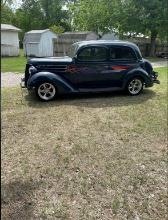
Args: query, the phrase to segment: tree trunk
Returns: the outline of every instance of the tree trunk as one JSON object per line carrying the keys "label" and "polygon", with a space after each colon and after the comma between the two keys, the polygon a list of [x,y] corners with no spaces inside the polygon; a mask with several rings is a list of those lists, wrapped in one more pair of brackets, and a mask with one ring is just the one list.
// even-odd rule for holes
{"label": "tree trunk", "polygon": [[158,33],[155,31],[151,31],[151,37],[150,50],[150,54],[149,55],[153,57],[154,56],[155,56],[156,41],[157,35]]}

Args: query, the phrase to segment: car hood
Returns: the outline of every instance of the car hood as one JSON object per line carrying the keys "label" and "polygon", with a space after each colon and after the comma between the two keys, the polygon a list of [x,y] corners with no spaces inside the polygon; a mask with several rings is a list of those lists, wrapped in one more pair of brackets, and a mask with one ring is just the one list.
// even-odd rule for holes
{"label": "car hood", "polygon": [[68,64],[72,62],[72,58],[67,56],[63,56],[65,57],[54,57],[38,58],[32,58],[28,60],[28,64]]}

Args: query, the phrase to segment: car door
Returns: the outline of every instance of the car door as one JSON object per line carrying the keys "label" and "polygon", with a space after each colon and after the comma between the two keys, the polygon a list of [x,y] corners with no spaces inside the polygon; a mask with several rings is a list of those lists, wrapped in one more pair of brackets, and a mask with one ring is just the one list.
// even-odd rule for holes
{"label": "car door", "polygon": [[107,79],[107,73],[109,70],[109,63],[107,59],[108,55],[108,50],[105,46],[101,46],[97,45],[99,46],[86,46],[82,48],[78,51],[77,56],[75,61],[76,75],[76,82],[78,86],[78,88],[83,89],[95,89],[105,87]]}
{"label": "car door", "polygon": [[127,73],[129,71],[137,66],[138,66],[138,59],[137,59],[135,51],[130,47],[128,46],[119,46],[114,45],[109,47],[109,73],[110,77],[109,82],[112,87],[122,87],[123,83],[123,79]]}

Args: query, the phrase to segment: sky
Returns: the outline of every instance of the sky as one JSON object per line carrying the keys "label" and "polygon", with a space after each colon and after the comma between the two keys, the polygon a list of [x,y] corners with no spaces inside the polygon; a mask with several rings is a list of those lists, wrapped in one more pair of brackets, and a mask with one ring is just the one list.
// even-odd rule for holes
{"label": "sky", "polygon": [[[22,2],[22,0],[13,0],[12,8],[15,10],[21,6]],[[63,6],[63,9],[66,10],[68,8],[65,6]]]}
{"label": "sky", "polygon": [[13,0],[12,8],[15,9],[19,8],[22,3],[22,0]]}

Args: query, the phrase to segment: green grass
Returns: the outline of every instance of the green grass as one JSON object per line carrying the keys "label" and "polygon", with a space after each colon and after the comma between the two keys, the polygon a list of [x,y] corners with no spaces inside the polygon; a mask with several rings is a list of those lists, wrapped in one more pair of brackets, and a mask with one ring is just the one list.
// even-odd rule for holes
{"label": "green grass", "polygon": [[4,72],[12,72],[23,73],[25,69],[26,61],[27,61],[23,54],[23,50],[20,50],[20,55],[17,57],[9,57],[1,58],[1,71]]}
{"label": "green grass", "polygon": [[167,68],[158,68],[160,84],[145,90],[140,96],[132,97],[118,93],[114,93],[107,95],[100,95],[82,96],[71,98],[63,98],[47,103],[38,102],[36,98],[25,91],[22,98],[21,92],[19,88],[2,89],[2,171],[1,175],[2,187],[2,219],[28,219],[46,219],[83,220],[87,219],[94,220],[101,219],[105,220],[114,219],[166,219],[167,209],[167,117]]}

